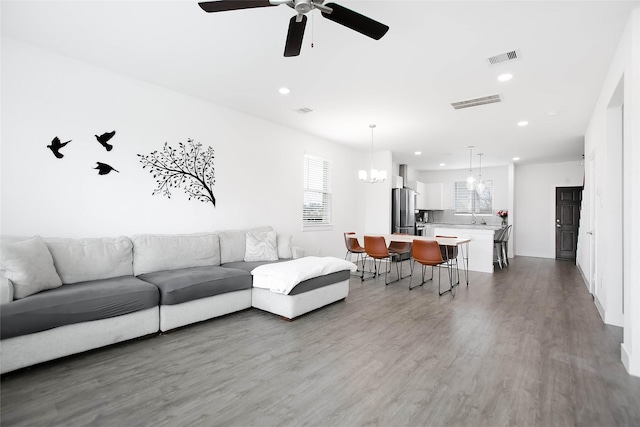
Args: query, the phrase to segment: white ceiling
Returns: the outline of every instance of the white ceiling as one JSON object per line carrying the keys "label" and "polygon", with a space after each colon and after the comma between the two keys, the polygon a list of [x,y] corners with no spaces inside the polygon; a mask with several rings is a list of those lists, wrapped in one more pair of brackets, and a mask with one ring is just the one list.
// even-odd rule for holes
{"label": "white ceiling", "polygon": [[[438,170],[442,161],[448,168],[468,168],[468,145],[475,145],[474,154],[483,152],[483,166],[507,164],[516,155],[524,163],[578,160],[583,153],[583,136],[608,68],[631,10],[640,6],[640,1],[475,1],[465,2],[341,0],[337,3],[391,26],[389,32],[378,42],[323,18],[317,10],[309,15],[301,56],[284,59],[283,52],[288,22],[294,11],[286,6],[207,14],[193,1],[37,1],[2,1],[2,30],[3,34],[89,63],[206,100],[368,152],[371,144],[370,123],[378,124],[374,134],[375,150],[392,150],[396,162],[405,163],[418,170]],[[456,111],[451,102],[500,93],[504,102]],[[489,67],[487,57],[518,49],[521,60]],[[496,81],[497,75],[508,72],[515,76],[508,84]],[[281,85],[292,89],[286,97],[277,92]],[[315,110],[307,115],[295,111],[303,106]],[[517,127],[516,122],[527,119],[528,127]]]}

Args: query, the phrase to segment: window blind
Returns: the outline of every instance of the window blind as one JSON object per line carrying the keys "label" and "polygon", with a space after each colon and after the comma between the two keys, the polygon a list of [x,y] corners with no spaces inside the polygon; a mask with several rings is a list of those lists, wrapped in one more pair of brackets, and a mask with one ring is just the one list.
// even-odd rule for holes
{"label": "window blind", "polygon": [[468,190],[465,181],[455,182],[455,214],[465,214],[488,215],[493,215],[493,181],[484,181],[485,185],[484,191],[480,194],[475,190]]}
{"label": "window blind", "polygon": [[303,209],[303,225],[331,225],[331,163],[325,159],[316,156],[305,154],[304,159],[304,186]]}

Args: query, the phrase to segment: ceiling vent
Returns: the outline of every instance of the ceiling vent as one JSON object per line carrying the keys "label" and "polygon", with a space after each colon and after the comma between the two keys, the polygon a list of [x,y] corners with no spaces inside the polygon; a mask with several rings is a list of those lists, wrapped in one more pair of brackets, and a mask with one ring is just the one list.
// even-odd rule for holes
{"label": "ceiling vent", "polygon": [[504,63],[514,61],[520,59],[520,55],[518,50],[515,50],[508,52],[497,55],[487,58],[487,60],[490,66],[498,65]]}
{"label": "ceiling vent", "polygon": [[300,108],[293,111],[295,111],[302,114],[306,114],[314,111],[313,109],[306,107],[302,107]]}
{"label": "ceiling vent", "polygon": [[493,103],[502,102],[501,96],[499,94],[495,95],[492,95],[479,98],[472,99],[451,103],[454,109],[458,110],[461,109],[483,105]]}

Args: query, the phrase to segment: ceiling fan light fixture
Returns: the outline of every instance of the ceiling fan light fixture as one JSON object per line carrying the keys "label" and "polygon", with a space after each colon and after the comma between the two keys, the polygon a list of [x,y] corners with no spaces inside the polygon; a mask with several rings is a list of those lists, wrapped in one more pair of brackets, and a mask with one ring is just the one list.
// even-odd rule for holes
{"label": "ceiling fan light fixture", "polygon": [[294,9],[300,14],[304,14],[308,12],[313,8],[311,0],[296,0],[295,3]]}

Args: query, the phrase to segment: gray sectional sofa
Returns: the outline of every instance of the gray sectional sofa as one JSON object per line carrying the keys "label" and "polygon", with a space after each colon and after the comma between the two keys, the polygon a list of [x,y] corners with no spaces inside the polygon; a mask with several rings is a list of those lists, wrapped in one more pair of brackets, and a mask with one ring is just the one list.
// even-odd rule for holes
{"label": "gray sectional sofa", "polygon": [[[304,256],[303,250],[290,247],[291,236],[277,235],[270,226],[246,230],[238,230],[182,235],[137,235],[130,237],[78,239],[2,236],[0,298],[0,374],[35,364],[142,336],[154,334],[252,307],[252,269],[259,265]],[[249,236],[253,238],[251,248],[248,241]]]}

